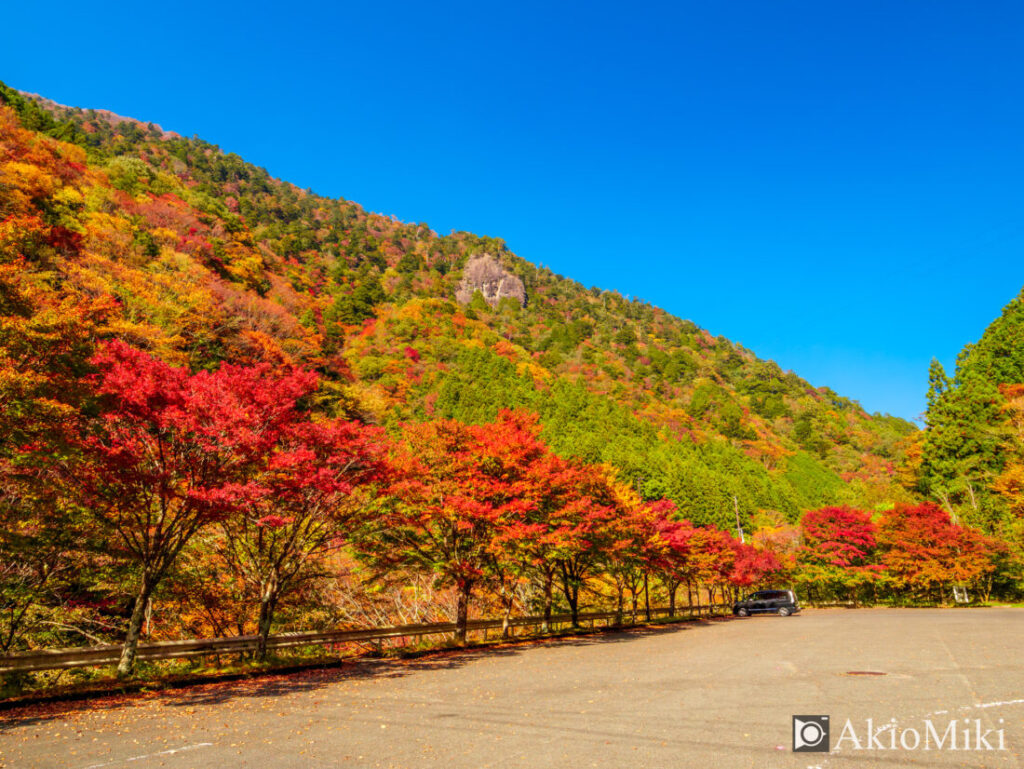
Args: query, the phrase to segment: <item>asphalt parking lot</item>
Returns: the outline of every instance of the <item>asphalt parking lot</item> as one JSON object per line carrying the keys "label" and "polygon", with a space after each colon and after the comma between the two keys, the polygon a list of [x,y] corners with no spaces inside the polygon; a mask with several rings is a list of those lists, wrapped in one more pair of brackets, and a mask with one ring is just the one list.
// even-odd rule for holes
{"label": "asphalt parking lot", "polygon": [[[673,625],[486,650],[449,653],[408,661],[380,662],[105,701],[0,714],[0,765],[8,767],[126,768],[171,767],[445,767],[450,769],[496,767],[758,767],[1016,767],[1024,765],[1024,609],[810,610],[792,618],[764,617]],[[829,715],[832,752],[793,753],[792,715]],[[959,742],[951,751],[950,722]]]}

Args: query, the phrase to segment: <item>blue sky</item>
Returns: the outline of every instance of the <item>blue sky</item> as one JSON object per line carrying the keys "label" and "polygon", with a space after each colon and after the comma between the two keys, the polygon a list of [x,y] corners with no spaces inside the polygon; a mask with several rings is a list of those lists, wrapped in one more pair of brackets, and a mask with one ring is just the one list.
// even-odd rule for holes
{"label": "blue sky", "polygon": [[213,142],[296,184],[445,232],[456,229],[503,237],[517,254],[567,276],[658,304],[875,410],[913,418],[923,410],[929,359],[936,356],[950,367],[962,345],[976,339],[1024,284],[1024,102],[1022,98],[1024,5],[1011,2],[761,2],[682,2],[631,6],[606,3],[203,3],[96,5],[19,3],[5,9],[6,38],[0,50],[0,81],[71,105],[109,109]]}

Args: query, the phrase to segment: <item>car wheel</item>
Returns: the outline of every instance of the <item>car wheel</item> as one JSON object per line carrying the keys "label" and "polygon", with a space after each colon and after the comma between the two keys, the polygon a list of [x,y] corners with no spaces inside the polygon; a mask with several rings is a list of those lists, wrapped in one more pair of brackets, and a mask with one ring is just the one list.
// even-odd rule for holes
{"label": "car wheel", "polygon": [[741,608],[737,610],[737,616],[744,617],[748,616],[749,612],[746,608]]}
{"label": "car wheel", "polygon": [[779,610],[779,616],[785,617],[790,615],[790,609],[786,607],[781,607]]}

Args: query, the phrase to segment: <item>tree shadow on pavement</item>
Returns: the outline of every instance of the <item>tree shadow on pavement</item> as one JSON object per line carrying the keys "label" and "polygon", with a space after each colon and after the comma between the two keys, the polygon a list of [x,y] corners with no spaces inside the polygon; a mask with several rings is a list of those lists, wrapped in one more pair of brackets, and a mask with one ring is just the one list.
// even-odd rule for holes
{"label": "tree shadow on pavement", "polygon": [[319,667],[312,667],[293,672],[256,673],[241,679],[191,683],[175,688],[127,693],[100,693],[87,699],[61,700],[32,704],[0,713],[0,733],[18,728],[60,719],[80,713],[91,713],[124,709],[162,707],[185,708],[218,704],[242,698],[273,698],[311,692],[348,681],[397,678],[459,668],[481,661],[524,654],[535,648],[583,647],[634,642],[655,636],[674,634],[732,621],[737,618],[719,616],[652,625],[583,629],[572,635],[529,637],[460,648],[428,650],[406,657],[359,657]]}

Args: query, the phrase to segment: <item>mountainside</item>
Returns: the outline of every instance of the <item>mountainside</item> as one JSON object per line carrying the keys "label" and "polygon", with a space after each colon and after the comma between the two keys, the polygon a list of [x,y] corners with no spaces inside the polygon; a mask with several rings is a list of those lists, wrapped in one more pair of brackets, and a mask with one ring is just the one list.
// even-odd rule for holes
{"label": "mountainside", "polygon": [[47,307],[105,305],[96,327],[175,363],[210,369],[223,360],[302,364],[329,380],[317,408],[389,426],[439,415],[471,422],[492,419],[502,406],[523,406],[540,414],[546,439],[559,454],[615,464],[646,497],[671,496],[691,521],[733,527],[738,513],[742,523],[792,520],[805,508],[841,502],[872,506],[910,498],[896,478],[916,428],[899,418],[868,414],[856,403],[808,382],[730,341],[646,303],[578,283],[519,258],[499,239],[460,232],[441,237],[426,225],[405,223],[288,184],[206,142],[104,112],[68,108],[0,86],[0,265],[14,266],[15,272],[0,272],[0,314],[25,318],[41,316]]}

